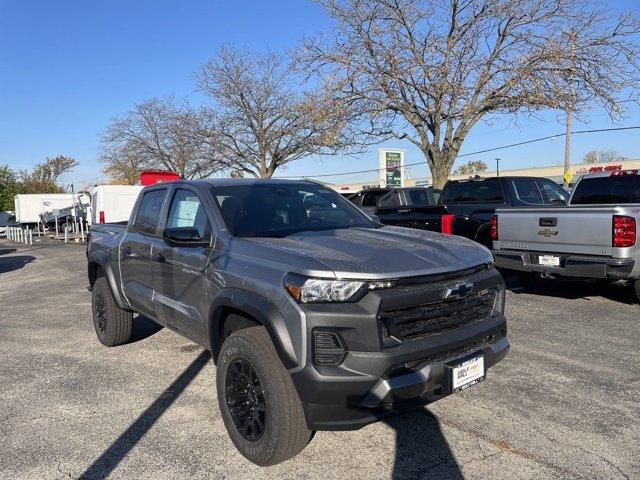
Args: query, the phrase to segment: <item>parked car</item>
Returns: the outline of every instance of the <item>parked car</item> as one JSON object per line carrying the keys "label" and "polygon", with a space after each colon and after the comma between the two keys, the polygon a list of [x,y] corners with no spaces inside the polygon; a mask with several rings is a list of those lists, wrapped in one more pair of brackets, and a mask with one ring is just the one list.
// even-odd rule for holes
{"label": "parked car", "polygon": [[209,349],[217,366],[217,391],[221,414],[232,441],[245,457],[260,465],[271,465],[296,455],[309,441],[314,430],[351,430],[457,392],[484,379],[488,369],[506,356],[509,346],[504,309],[504,283],[488,250],[467,239],[380,225],[332,190],[310,181],[216,179],[172,182],[144,188],[126,225],[94,224],[88,247],[88,272],[96,334],[103,345],[114,346],[127,342],[131,334],[133,312],[146,316]]}
{"label": "parked car", "polygon": [[640,177],[637,170],[586,174],[577,182],[567,206],[547,208],[524,208],[504,210],[500,209],[493,221],[494,255],[496,263],[499,267],[516,271],[524,287],[532,288],[545,278],[565,277],[615,280],[626,279],[633,284],[636,297],[640,300],[640,248],[636,242],[637,221],[640,214]]}
{"label": "parked car", "polygon": [[389,187],[385,188],[372,188],[366,189],[351,195],[348,199],[369,215],[375,215],[377,207],[427,206],[430,205],[435,205],[438,201],[440,190],[429,187],[406,187],[394,188]]}
{"label": "parked car", "polygon": [[565,203],[568,196],[562,188],[551,180],[539,177],[493,177],[459,181],[448,181],[444,186],[437,205],[433,206],[381,206],[374,211],[382,224],[435,231],[462,236],[473,240],[491,249],[490,222],[497,208],[528,205],[561,205]]}

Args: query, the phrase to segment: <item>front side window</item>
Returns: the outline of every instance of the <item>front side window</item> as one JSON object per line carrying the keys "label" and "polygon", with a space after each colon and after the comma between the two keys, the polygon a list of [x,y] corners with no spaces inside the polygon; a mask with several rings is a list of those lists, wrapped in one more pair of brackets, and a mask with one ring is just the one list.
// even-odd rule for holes
{"label": "front side window", "polygon": [[564,189],[554,182],[550,180],[542,180],[538,182],[541,189],[541,192],[546,203],[551,204],[566,204],[568,196],[567,192]]}
{"label": "front side window", "polygon": [[429,205],[434,203],[430,197],[428,190],[424,189],[414,189],[409,191],[409,197],[411,205]]}
{"label": "front side window", "polygon": [[391,191],[380,198],[378,205],[382,207],[387,206],[398,206],[401,204],[400,203],[397,191]]}
{"label": "front side window", "polygon": [[514,179],[513,182],[514,189],[519,200],[527,204],[536,205],[540,205],[544,204],[542,196],[535,179],[530,179],[525,178],[521,179]]}
{"label": "front side window", "polygon": [[375,224],[348,201],[332,190],[318,185],[310,184],[284,183],[280,184],[268,184],[240,185],[213,187],[212,192],[227,227],[234,236],[243,237],[282,237],[301,232],[360,227],[369,228],[378,228]]}
{"label": "front side window", "polygon": [[163,203],[166,191],[165,188],[161,190],[154,190],[143,194],[143,197],[134,222],[134,228],[144,234],[155,235],[159,216]]}
{"label": "front side window", "polygon": [[183,189],[178,189],[173,198],[167,220],[167,228],[186,227],[193,227],[198,230],[200,238],[207,241],[211,239],[211,226],[203,205],[199,198],[194,192]]}

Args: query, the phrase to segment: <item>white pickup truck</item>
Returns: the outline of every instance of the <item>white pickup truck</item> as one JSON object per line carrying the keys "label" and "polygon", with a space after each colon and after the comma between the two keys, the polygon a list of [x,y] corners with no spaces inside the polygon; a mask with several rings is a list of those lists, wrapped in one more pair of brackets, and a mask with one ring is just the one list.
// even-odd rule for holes
{"label": "white pickup truck", "polygon": [[496,266],[515,271],[522,286],[529,289],[545,278],[568,277],[592,279],[627,280],[633,285],[636,298],[640,301],[640,248],[636,240],[638,218],[640,217],[640,175],[636,169],[583,175],[573,190],[567,206],[499,209],[492,220],[493,253]]}

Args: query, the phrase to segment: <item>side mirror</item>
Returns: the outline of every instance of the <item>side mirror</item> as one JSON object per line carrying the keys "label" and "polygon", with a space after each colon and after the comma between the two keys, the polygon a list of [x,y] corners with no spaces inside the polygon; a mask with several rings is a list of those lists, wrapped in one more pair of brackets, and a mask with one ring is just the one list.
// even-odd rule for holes
{"label": "side mirror", "polygon": [[380,220],[380,219],[377,215],[373,214],[369,215],[369,216],[371,220],[377,223],[381,223]]}
{"label": "side mirror", "polygon": [[168,245],[176,247],[202,247],[209,246],[210,242],[201,238],[197,229],[193,227],[176,227],[172,228],[165,228],[163,231],[163,239]]}

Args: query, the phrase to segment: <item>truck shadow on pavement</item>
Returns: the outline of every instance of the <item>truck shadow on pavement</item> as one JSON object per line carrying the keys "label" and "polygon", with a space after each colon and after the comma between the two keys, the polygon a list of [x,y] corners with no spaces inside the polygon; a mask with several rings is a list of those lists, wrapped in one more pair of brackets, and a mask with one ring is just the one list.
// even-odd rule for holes
{"label": "truck shadow on pavement", "polygon": [[20,255],[16,256],[12,256],[8,257],[0,258],[0,274],[18,270],[24,267],[35,260],[35,256],[25,255]]}
{"label": "truck shadow on pavement", "polygon": [[391,480],[412,479],[450,479],[454,480],[463,479],[461,469],[442,432],[439,421],[429,410],[423,409],[385,420],[396,432],[395,458]]}
{"label": "truck shadow on pavement", "polygon": [[164,328],[163,326],[144,316],[138,315],[133,321],[131,337],[127,343],[134,343],[145,339],[155,334]]}
{"label": "truck shadow on pavement", "polygon": [[206,365],[210,358],[210,353],[204,350],[192,362],[150,406],[106,449],[78,478],[83,480],[92,479],[102,479],[107,478],[138,442],[182,393],[191,382]]}
{"label": "truck shadow on pavement", "polygon": [[1,249],[0,250],[0,256],[3,255],[9,254],[14,252],[18,250],[15,248],[3,248]]}
{"label": "truck shadow on pavement", "polygon": [[516,294],[526,293],[527,294],[559,298],[571,300],[580,299],[590,300],[590,297],[599,297],[625,304],[631,304],[635,303],[633,296],[632,288],[627,285],[620,285],[605,281],[597,282],[585,282],[566,280],[549,280],[540,284],[534,289],[525,289],[518,281],[515,276],[505,275],[503,274],[508,290]]}

